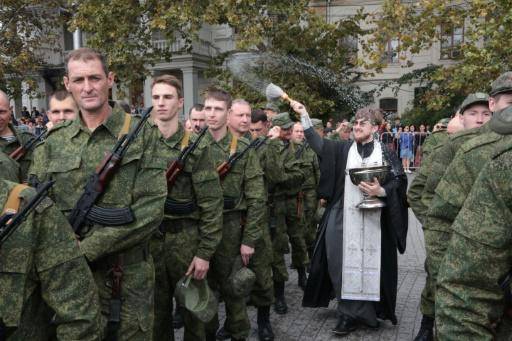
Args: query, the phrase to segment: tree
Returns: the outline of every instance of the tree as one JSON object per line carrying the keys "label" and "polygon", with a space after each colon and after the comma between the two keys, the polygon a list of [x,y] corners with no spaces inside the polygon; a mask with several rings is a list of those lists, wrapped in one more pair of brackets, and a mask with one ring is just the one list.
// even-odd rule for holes
{"label": "tree", "polygon": [[1,48],[0,53],[0,88],[14,97],[20,97],[22,88],[22,80],[28,85],[27,91],[32,94],[37,90],[34,77],[44,64],[41,47],[53,46],[57,37],[54,28],[60,26],[61,14],[60,9],[62,5],[61,1],[55,0],[4,0],[0,6],[0,44]]}
{"label": "tree", "polygon": [[440,42],[443,46],[449,46],[451,30],[455,28],[463,28],[463,40],[449,51],[457,62],[452,65],[430,69],[429,73],[423,74],[428,89],[423,96],[421,105],[430,110],[438,111],[444,109],[449,112],[454,112],[454,99],[462,98],[472,92],[489,90],[491,82],[501,73],[511,69],[512,63],[510,56],[512,52],[512,41],[507,34],[512,28],[512,5],[511,1],[495,0],[452,1],[430,0],[407,2],[396,0],[384,0],[381,11],[371,16],[369,20],[371,26],[379,28],[374,29],[365,44],[366,59],[360,62],[368,69],[378,71],[386,65],[381,58],[389,39],[399,39],[398,52],[403,64],[407,67],[414,65],[411,56]]}

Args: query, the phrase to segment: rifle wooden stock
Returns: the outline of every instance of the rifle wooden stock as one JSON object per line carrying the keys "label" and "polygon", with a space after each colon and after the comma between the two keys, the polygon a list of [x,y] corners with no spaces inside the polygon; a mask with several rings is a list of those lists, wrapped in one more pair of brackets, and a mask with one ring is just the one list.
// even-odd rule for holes
{"label": "rifle wooden stock", "polygon": [[16,161],[19,161],[26,153],[24,146],[19,146],[19,147],[9,154],[9,157]]}
{"label": "rifle wooden stock", "polygon": [[32,148],[36,143],[38,141],[46,134],[46,133],[45,129],[44,131],[30,139],[25,145],[21,145],[12,152],[9,155],[9,157],[16,161],[20,160],[25,156],[27,152],[31,150]]}
{"label": "rifle wooden stock", "polygon": [[167,167],[166,174],[167,184],[169,188],[172,188],[178,176],[184,168],[184,164],[177,159],[172,162],[168,168]]}
{"label": "rifle wooden stock", "polygon": [[217,172],[219,175],[219,177],[222,181],[228,173],[231,168],[231,166],[229,162],[227,161],[225,161],[217,167]]}

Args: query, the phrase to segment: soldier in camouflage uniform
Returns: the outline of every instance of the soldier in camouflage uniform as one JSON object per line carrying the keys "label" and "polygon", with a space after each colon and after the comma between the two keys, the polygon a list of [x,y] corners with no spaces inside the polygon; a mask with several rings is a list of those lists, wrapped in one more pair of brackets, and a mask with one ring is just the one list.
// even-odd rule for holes
{"label": "soldier in camouflage uniform", "polygon": [[[488,106],[488,94],[476,93],[468,96],[463,102],[459,110],[460,114],[456,115],[454,120],[460,120],[462,130],[451,135],[446,143],[442,146],[434,150],[429,161],[430,171],[425,183],[425,189],[422,195],[422,201],[426,208],[430,206],[434,191],[438,184],[446,169],[446,166],[450,164],[460,146],[466,141],[477,135],[480,127],[489,120],[492,114]],[[435,290],[437,271],[440,260],[437,255],[433,250],[438,239],[436,225],[430,221],[427,216],[424,220],[423,228],[425,240],[426,254],[425,266],[428,277],[425,288],[422,294],[421,305],[421,310],[423,314],[422,325],[414,341],[432,340],[433,336],[433,327],[435,315]]]}
{"label": "soldier in camouflage uniform", "polygon": [[7,180],[14,182],[18,182],[20,177],[20,174],[19,165],[6,154],[4,152],[0,151],[0,170],[1,178]]}
{"label": "soldier in camouflage uniform", "polygon": [[[109,218],[114,208],[132,211],[134,219],[116,223],[120,226],[111,226],[104,223],[91,221],[89,230],[84,233],[80,246],[90,265],[98,287],[104,323],[110,333],[117,334],[119,340],[151,340],[153,327],[154,268],[148,245],[149,239],[162,220],[166,190],[165,176],[166,160],[158,157],[160,148],[158,127],[146,123],[128,150],[107,188],[96,204]],[[93,49],[82,48],[73,51],[67,56],[64,83],[73,96],[80,109],[79,117],[75,120],[62,123],[50,131],[48,137],[38,148],[42,148],[31,169],[31,176],[41,181],[52,179],[57,180],[50,193],[60,210],[66,215],[73,209],[88,179],[104,158],[105,153],[110,152],[120,136],[126,131],[132,131],[140,118],[126,114],[116,103],[111,107],[108,101],[108,92],[114,82],[114,74],[108,71],[102,55]],[[114,323],[106,324],[108,316],[117,310],[111,305],[114,277],[122,276],[120,292],[122,300],[119,324]]]}
{"label": "soldier in camouflage uniform", "polygon": [[[203,146],[194,150],[186,160],[185,167],[172,186],[168,188],[164,219],[151,242],[151,253],[155,262],[155,322],[153,336],[155,340],[166,340],[173,339],[172,324],[172,299],[177,283],[185,274],[191,276],[196,280],[204,280],[208,271],[210,260],[222,237],[222,193],[217,172],[213,166],[208,149]],[[185,132],[183,125],[179,123],[179,114],[183,105],[182,83],[172,75],[163,75],[153,79],[152,90],[153,109],[152,118],[159,128],[162,135],[161,140],[163,146],[160,150],[160,157],[171,162],[179,157],[183,149],[188,147],[190,135]],[[185,330],[185,340],[205,340],[204,324],[190,313],[181,309],[184,318]]]}
{"label": "soldier in camouflage uniform", "polygon": [[[498,284],[504,275],[511,270],[512,248],[511,229],[512,211],[512,143],[496,152],[489,163],[482,169],[452,226],[453,233],[439,271],[436,298],[436,330],[440,340],[510,340],[510,330],[502,332],[506,324],[510,324],[510,317],[504,317],[505,303],[505,294]],[[510,298],[510,287],[507,287],[508,294]],[[508,122],[512,121],[509,115]]]}
{"label": "soldier in camouflage uniform", "polygon": [[[239,139],[228,130],[227,126],[228,112],[231,106],[231,96],[224,91],[216,89],[210,89],[205,96],[205,105],[204,110],[209,130],[203,142],[210,146],[212,159],[219,172],[227,171],[221,178],[224,200],[222,239],[213,257],[208,275],[209,282],[215,289],[219,290],[226,307],[226,320],[224,326],[225,331],[231,335],[231,340],[243,340],[248,337],[250,329],[250,323],[247,315],[245,297],[239,297],[230,291],[227,284],[232,270],[241,257],[242,264],[247,266],[253,254],[257,243],[260,238],[265,215],[265,197],[262,171],[255,151],[251,148],[237,159],[235,163],[227,167],[222,166],[230,157],[245,150],[249,145],[249,141],[244,138]],[[207,326],[207,339],[213,339],[219,326],[218,315]]]}
{"label": "soldier in camouflage uniform", "polygon": [[[19,147],[24,145],[34,137],[32,134],[27,131],[22,131],[15,127],[10,123],[11,117],[11,110],[9,106],[9,100],[6,94],[0,90],[0,150],[9,155]],[[19,162],[21,171],[20,176],[21,176],[20,180],[24,182],[27,178],[27,174],[32,158],[32,152],[28,151]]]}
{"label": "soldier in camouflage uniform", "polygon": [[[5,340],[17,340],[44,341],[53,335],[59,340],[101,340],[100,314],[97,290],[92,275],[75,239],[69,224],[50,199],[46,197],[0,247],[0,339]],[[4,209],[10,194],[17,195],[13,190],[18,184],[0,179],[0,209]],[[32,188],[26,187],[19,192],[21,208],[25,202],[31,199],[35,192]],[[2,171],[0,175],[2,178],[7,174]],[[54,316],[54,323],[50,322]]]}
{"label": "soldier in camouflage uniform", "polygon": [[[311,258],[314,249],[314,245],[316,237],[317,226],[316,219],[316,214],[318,206],[318,200],[316,191],[320,176],[319,162],[316,154],[304,139],[304,132],[301,122],[294,123],[292,134],[292,139],[298,146],[296,153],[296,158],[303,160],[303,163],[308,166],[302,169],[305,174],[305,180],[301,187],[304,215],[303,213],[304,236],[309,258]],[[299,283],[300,285],[305,287],[305,283]]]}

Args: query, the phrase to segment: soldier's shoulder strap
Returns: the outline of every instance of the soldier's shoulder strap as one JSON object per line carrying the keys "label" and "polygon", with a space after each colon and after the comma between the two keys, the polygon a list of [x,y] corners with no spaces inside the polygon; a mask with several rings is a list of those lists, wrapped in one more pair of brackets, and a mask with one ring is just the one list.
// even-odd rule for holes
{"label": "soldier's shoulder strap", "polygon": [[506,153],[508,153],[512,152],[512,142],[511,144],[510,142],[503,146],[499,146],[493,154],[491,159],[495,159]]}

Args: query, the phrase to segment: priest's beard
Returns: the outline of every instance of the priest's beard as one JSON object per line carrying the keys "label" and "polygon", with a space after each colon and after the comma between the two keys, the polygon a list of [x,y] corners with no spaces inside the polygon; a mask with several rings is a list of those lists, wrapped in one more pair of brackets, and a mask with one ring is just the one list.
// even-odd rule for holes
{"label": "priest's beard", "polygon": [[357,143],[366,143],[371,142],[372,138],[373,132],[366,133],[363,131],[354,131],[354,138]]}

